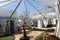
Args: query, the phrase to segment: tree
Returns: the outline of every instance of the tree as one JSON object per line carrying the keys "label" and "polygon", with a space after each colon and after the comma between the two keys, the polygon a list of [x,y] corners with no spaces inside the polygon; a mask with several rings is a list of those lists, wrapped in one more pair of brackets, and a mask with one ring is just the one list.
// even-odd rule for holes
{"label": "tree", "polygon": [[32,24],[32,21],[29,13],[28,12],[24,12],[24,13],[20,15],[20,19],[22,22],[22,24],[24,32],[24,37],[27,37],[25,29],[30,29]]}

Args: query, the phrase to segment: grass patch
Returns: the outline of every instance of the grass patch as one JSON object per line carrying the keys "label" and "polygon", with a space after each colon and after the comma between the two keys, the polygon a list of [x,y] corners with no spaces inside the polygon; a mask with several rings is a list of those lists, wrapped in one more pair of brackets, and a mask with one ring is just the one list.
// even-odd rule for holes
{"label": "grass patch", "polygon": [[42,33],[39,38],[39,40],[43,40],[43,36],[45,36],[43,34],[45,33]]}
{"label": "grass patch", "polygon": [[0,37],[0,40],[12,40],[12,36],[3,36],[5,37]]}

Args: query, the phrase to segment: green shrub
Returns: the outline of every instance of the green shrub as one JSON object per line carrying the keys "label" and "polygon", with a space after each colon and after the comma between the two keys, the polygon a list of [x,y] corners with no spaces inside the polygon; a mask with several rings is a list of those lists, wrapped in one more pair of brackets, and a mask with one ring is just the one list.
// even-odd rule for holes
{"label": "green shrub", "polygon": [[12,36],[8,36],[6,37],[0,37],[0,40],[12,40]]}
{"label": "green shrub", "polygon": [[39,38],[39,40],[43,40],[43,35],[45,34],[42,33]]}

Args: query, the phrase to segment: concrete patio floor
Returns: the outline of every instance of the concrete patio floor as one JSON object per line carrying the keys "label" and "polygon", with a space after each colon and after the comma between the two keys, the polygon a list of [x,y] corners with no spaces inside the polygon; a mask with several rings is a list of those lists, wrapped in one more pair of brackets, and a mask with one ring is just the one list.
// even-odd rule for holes
{"label": "concrete patio floor", "polygon": [[[32,31],[28,34],[26,35],[31,36],[33,36],[35,38],[44,32],[42,31]],[[18,40],[24,35],[22,34],[16,34],[18,35],[14,35],[14,40]]]}

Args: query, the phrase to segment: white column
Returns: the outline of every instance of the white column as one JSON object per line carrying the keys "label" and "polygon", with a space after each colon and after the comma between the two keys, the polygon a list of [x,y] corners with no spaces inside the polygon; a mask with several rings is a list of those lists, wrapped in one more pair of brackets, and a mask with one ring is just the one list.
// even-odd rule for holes
{"label": "white column", "polygon": [[38,20],[38,28],[42,28],[42,20]]}
{"label": "white column", "polygon": [[56,19],[52,19],[52,24],[56,25]]}
{"label": "white column", "polygon": [[55,5],[55,8],[58,21],[58,23],[55,31],[55,35],[59,38],[60,38],[60,11],[59,13],[60,9],[59,4],[60,4],[58,0],[56,7]]}

